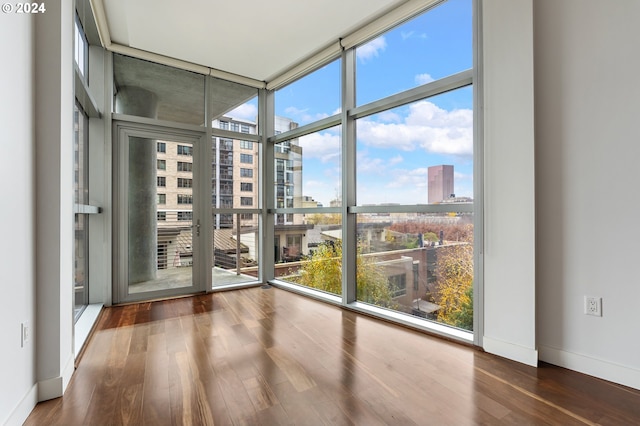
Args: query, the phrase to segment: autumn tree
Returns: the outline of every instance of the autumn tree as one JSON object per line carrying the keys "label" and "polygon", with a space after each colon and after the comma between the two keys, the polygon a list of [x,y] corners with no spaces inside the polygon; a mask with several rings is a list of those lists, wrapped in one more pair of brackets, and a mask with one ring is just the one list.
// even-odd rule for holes
{"label": "autumn tree", "polygon": [[[471,218],[463,217],[458,223],[446,224],[423,222],[400,222],[392,224],[389,229],[397,232],[409,234],[417,234],[422,233],[423,237],[429,235],[429,241],[438,241],[441,230],[443,233],[443,239],[449,241],[458,241],[471,242],[473,238],[473,224],[468,222]],[[434,240],[430,239],[435,236]]]}
{"label": "autumn tree", "polygon": [[[342,249],[341,240],[330,244],[321,244],[307,260],[303,262],[297,274],[288,279],[302,285],[339,295],[342,293]],[[388,281],[382,270],[375,262],[373,258],[363,256],[358,249],[356,279],[358,300],[364,302],[393,309],[397,308],[392,296],[392,289],[388,286]]]}
{"label": "autumn tree", "polygon": [[438,321],[461,328],[472,330],[473,326],[473,245],[469,243],[463,243],[439,248],[437,253],[436,280],[436,288],[435,301],[441,307],[438,312]]}
{"label": "autumn tree", "polygon": [[319,214],[318,213],[307,216],[306,221],[308,224],[317,225],[333,225],[342,223],[342,218],[341,214],[337,213],[329,214]]}

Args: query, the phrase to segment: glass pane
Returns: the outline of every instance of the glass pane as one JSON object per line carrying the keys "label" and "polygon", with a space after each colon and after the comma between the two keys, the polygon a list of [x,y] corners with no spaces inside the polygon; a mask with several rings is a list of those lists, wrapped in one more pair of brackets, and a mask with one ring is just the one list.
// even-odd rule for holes
{"label": "glass pane", "polygon": [[114,54],[114,60],[115,112],[125,114],[203,126],[205,122],[205,76],[187,71],[118,54]]}
{"label": "glass pane", "polygon": [[427,204],[454,201],[469,201],[473,196],[473,130],[472,87],[466,87],[451,92],[373,115],[357,121],[357,205],[400,204],[404,205]]}
{"label": "glass pane", "polygon": [[75,26],[74,37],[75,41],[74,58],[75,62],[82,77],[87,78],[88,56],[88,42],[85,35],[82,25],[78,16],[76,14],[75,21]]}
{"label": "glass pane", "polygon": [[[74,261],[74,319],[78,318],[88,303],[88,220],[87,215],[75,214]],[[74,107],[74,203],[79,204],[89,204],[88,189],[88,118],[77,103]]]}
{"label": "glass pane", "polygon": [[305,215],[301,214],[289,215],[288,224],[276,224],[274,241],[275,249],[275,276],[279,279],[327,292],[333,294],[340,295],[342,290],[341,264],[342,260],[341,235],[341,220],[339,214],[319,214]]}
{"label": "glass pane", "polygon": [[233,214],[213,214],[213,219],[214,226],[213,233],[213,257],[212,286],[217,287],[257,281],[260,256],[259,249],[258,214],[237,213]]}
{"label": "glass pane", "polygon": [[337,60],[275,92],[276,130],[282,132],[289,130],[278,129],[278,117],[285,117],[300,125],[305,125],[339,113],[341,104],[340,77],[341,61]]}
{"label": "glass pane", "polygon": [[357,300],[396,311],[425,318],[471,331],[473,326],[473,214],[394,214],[381,218],[381,214],[358,214]]}
{"label": "glass pane", "polygon": [[[191,143],[168,141],[157,141],[143,138],[129,137],[128,193],[129,227],[129,293],[136,293],[192,286],[193,243],[192,238],[193,206],[193,147]],[[165,169],[157,169],[158,160],[164,163]]]}
{"label": "glass pane", "polygon": [[440,5],[363,45],[356,49],[357,60],[356,73],[357,105],[362,105],[468,69],[472,69],[472,0],[448,0]]}
{"label": "glass pane", "polygon": [[275,203],[276,208],[337,207],[341,205],[341,126],[335,127],[287,141],[282,142],[275,145]]}
{"label": "glass pane", "polygon": [[[212,180],[211,185],[212,207],[219,209],[254,209],[259,208],[258,201],[258,181],[260,170],[260,156],[259,144],[255,142],[233,139],[214,137],[212,147]],[[229,227],[233,220],[227,220],[225,215],[218,215],[215,226],[219,228]]]}
{"label": "glass pane", "polygon": [[88,125],[88,118],[80,106],[76,103],[74,107],[74,202],[77,204],[89,204],[88,191],[88,172],[87,168],[88,160],[88,135],[87,131]]}
{"label": "glass pane", "polygon": [[[258,116],[258,102],[257,104],[258,89],[240,84],[216,78],[211,78],[210,91],[210,115],[213,122],[213,127],[245,133],[250,133],[254,134]],[[253,128],[253,132],[247,132],[245,127],[241,125],[243,121],[248,122]]]}
{"label": "glass pane", "polygon": [[83,214],[75,214],[75,228],[74,251],[74,317],[76,321],[88,303],[88,284],[87,280],[88,276],[88,224],[87,215]]}

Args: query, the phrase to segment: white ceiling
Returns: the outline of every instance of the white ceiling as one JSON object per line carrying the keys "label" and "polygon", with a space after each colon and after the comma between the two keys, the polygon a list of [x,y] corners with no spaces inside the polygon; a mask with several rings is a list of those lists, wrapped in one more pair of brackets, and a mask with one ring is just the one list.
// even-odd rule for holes
{"label": "white ceiling", "polygon": [[270,81],[308,57],[384,14],[408,0],[227,0],[102,0],[104,10],[110,35],[109,42],[177,59],[261,81]]}

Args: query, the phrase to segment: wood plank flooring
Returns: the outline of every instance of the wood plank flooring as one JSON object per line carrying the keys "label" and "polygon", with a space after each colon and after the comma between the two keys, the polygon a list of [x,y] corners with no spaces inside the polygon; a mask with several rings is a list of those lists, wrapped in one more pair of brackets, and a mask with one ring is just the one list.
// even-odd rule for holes
{"label": "wood plank flooring", "polygon": [[525,424],[580,425],[640,425],[640,392],[547,364],[537,369],[488,355],[478,350],[386,323],[282,290],[253,288],[185,298],[105,309],[64,397],[38,404],[25,425],[397,425],[521,425]]}

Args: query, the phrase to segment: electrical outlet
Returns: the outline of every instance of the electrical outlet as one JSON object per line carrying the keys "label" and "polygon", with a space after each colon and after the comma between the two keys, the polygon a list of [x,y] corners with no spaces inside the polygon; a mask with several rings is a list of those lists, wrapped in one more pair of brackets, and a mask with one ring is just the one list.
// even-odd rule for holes
{"label": "electrical outlet", "polygon": [[21,347],[24,347],[27,342],[29,341],[30,337],[30,332],[29,323],[30,322],[26,321],[22,323],[21,324]]}
{"label": "electrical outlet", "polygon": [[586,296],[584,298],[584,311],[586,315],[598,316],[602,316],[602,299],[598,297]]}

